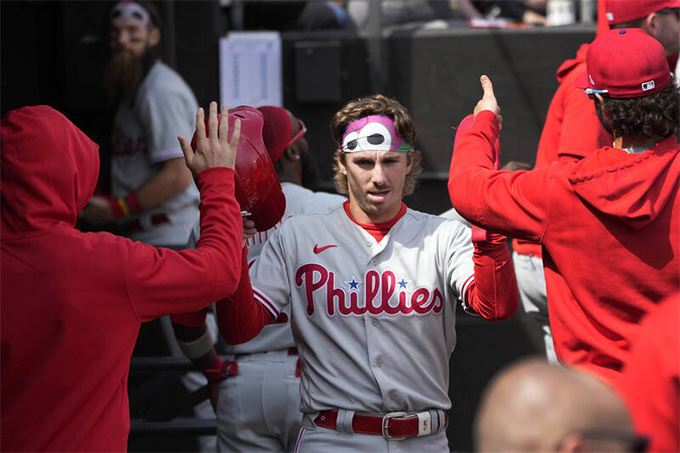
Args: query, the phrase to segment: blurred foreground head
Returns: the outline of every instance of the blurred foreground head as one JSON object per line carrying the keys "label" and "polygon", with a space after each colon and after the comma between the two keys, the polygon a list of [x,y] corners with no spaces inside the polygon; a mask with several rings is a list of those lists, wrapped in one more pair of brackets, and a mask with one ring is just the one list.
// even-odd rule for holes
{"label": "blurred foreground head", "polygon": [[499,452],[520,451],[528,452],[617,451],[644,451],[645,439],[634,435],[630,418],[626,406],[615,391],[605,383],[592,375],[549,363],[539,359],[529,359],[515,363],[501,372],[493,379],[485,391],[475,421],[475,444],[478,451],[487,452]]}

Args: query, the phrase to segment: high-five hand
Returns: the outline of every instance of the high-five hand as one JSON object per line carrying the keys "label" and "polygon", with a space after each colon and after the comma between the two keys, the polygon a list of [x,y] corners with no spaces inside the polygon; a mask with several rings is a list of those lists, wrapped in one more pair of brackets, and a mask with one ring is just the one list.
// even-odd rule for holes
{"label": "high-five hand", "polygon": [[204,113],[203,109],[199,108],[196,115],[196,150],[192,148],[190,142],[183,136],[178,137],[188,167],[196,174],[208,168],[217,167],[225,167],[234,168],[238,141],[240,137],[241,124],[238,118],[235,122],[231,140],[228,140],[228,110],[226,106],[221,107],[221,117],[224,121],[219,121],[217,111],[217,103],[213,101],[210,105],[208,124],[208,135],[206,131]]}
{"label": "high-five hand", "polygon": [[502,127],[502,121],[501,110],[494,93],[492,83],[489,77],[483,74],[480,79],[483,91],[483,98],[476,104],[474,111],[475,116],[481,111],[488,110],[494,113]]}

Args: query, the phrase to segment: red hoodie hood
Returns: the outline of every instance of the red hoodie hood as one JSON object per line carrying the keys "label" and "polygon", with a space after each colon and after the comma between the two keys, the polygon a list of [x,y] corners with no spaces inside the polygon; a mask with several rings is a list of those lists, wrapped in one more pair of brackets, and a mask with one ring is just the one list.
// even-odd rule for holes
{"label": "red hoodie hood", "polygon": [[564,61],[558,69],[557,74],[557,81],[561,84],[568,74],[576,68],[581,65],[585,63],[586,59],[586,55],[589,45],[587,43],[582,45],[577,52],[576,57],[572,59]]}
{"label": "red hoodie hood", "polygon": [[609,216],[614,216],[636,230],[641,229],[654,220],[673,198],[677,194],[680,177],[680,161],[678,140],[674,135],[659,143],[652,149],[640,154],[628,154],[624,151],[616,148],[607,147],[600,149],[578,163],[570,180],[574,190],[584,203],[596,211]]}
{"label": "red hoodie hood", "polygon": [[63,115],[49,106],[27,106],[10,112],[1,120],[1,140],[1,232],[3,241],[21,236],[41,234],[60,224],[75,226],[77,215],[84,207],[93,193],[98,176],[99,166],[98,146]]}

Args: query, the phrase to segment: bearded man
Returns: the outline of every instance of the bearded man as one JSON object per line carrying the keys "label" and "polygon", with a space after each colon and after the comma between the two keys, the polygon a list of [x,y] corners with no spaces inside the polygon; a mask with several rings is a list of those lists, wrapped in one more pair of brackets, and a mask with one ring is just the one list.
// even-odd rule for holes
{"label": "bearded man", "polygon": [[97,225],[117,224],[121,233],[129,238],[157,246],[185,248],[191,228],[198,218],[198,193],[182,157],[182,152],[176,139],[178,135],[191,136],[198,103],[192,91],[179,74],[159,60],[159,46],[161,39],[161,18],[152,3],[123,1],[114,5],[110,14],[110,46],[112,55],[106,70],[106,86],[109,96],[117,105],[112,137],[111,196],[93,196],[82,214],[84,221]]}

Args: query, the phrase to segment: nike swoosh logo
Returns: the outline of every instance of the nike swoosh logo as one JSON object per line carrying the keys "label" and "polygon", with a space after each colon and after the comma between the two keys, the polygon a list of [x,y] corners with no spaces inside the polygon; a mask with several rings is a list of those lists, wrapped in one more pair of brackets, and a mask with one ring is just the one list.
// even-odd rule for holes
{"label": "nike swoosh logo", "polygon": [[321,247],[320,248],[316,243],[313,250],[314,254],[318,254],[323,251],[329,248],[336,247],[338,246],[336,245],[329,245]]}

